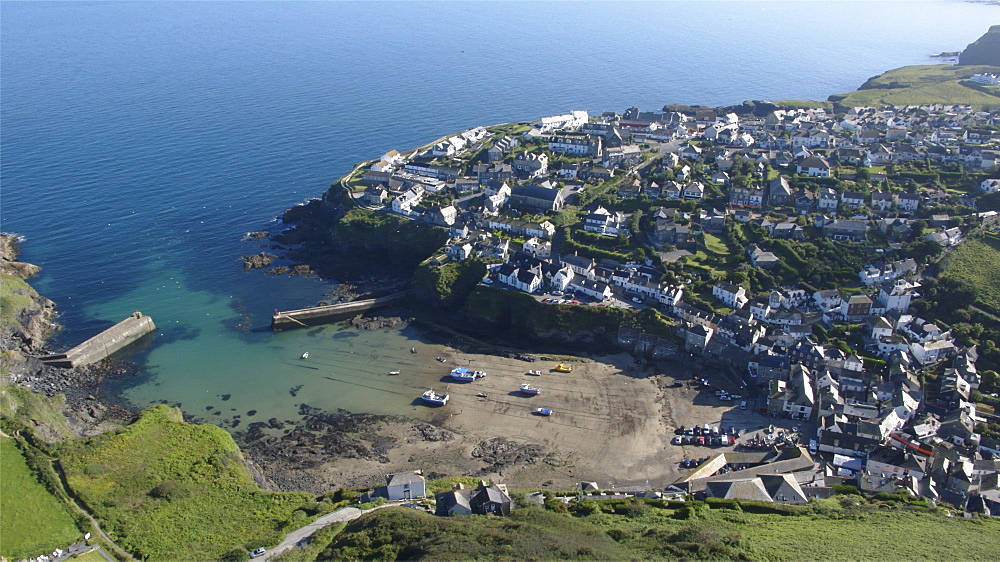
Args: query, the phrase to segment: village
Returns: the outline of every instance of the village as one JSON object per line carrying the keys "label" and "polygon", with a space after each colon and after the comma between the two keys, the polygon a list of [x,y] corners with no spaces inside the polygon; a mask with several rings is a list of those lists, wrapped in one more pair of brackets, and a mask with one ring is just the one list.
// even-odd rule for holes
{"label": "village", "polygon": [[[975,232],[997,231],[997,212],[976,210],[977,198],[1000,191],[1000,144],[995,114],[962,105],[850,108],[840,113],[820,107],[768,110],[762,115],[693,108],[647,112],[635,108],[593,116],[583,110],[543,117],[536,122],[473,128],[404,155],[394,150],[344,180],[359,205],[449,229],[449,242],[429,262],[432,267],[475,258],[488,263],[484,286],[533,294],[543,305],[653,308],[673,322],[673,337],[664,338],[622,327],[618,345],[648,359],[686,354],[719,366],[723,374],[715,395],[736,409],[795,426],[794,438],[777,440],[773,430],[715,442],[737,447],[688,463],[694,469],[667,489],[677,492],[794,503],[831,494],[834,485],[853,485],[868,493],[905,491],[975,512],[1000,514],[1000,441],[981,435],[975,428],[999,423],[991,408],[980,412],[974,397],[996,398],[995,379],[987,387],[976,365],[979,352],[927,317],[930,307],[920,305],[923,269]],[[503,511],[504,490],[486,482],[476,490],[454,491],[439,499],[439,511]],[[675,444],[698,444],[692,428],[678,428]],[[809,255],[809,247],[807,243],[841,259]],[[388,480],[411,483],[415,477],[394,475]]]}

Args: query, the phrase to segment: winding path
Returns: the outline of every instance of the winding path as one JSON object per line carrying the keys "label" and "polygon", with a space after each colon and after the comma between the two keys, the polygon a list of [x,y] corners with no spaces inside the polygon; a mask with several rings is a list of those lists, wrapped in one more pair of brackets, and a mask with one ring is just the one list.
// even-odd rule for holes
{"label": "winding path", "polygon": [[407,502],[389,502],[366,511],[358,508],[350,506],[339,509],[318,518],[313,522],[291,532],[287,534],[282,542],[276,546],[267,550],[261,560],[267,561],[294,547],[304,545],[314,533],[327,526],[334,523],[351,521],[358,518],[365,513],[386,507],[397,506]]}

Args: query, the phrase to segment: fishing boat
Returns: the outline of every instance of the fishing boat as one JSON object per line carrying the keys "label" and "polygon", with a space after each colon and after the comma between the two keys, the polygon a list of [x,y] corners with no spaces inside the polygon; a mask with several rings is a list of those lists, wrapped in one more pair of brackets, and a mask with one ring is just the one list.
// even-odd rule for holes
{"label": "fishing boat", "polygon": [[398,370],[391,370],[393,371],[389,371],[388,374],[389,375],[394,376],[399,375],[402,373]]}
{"label": "fishing boat", "polygon": [[554,371],[568,373],[572,371],[572,367],[568,365],[561,363],[554,367]]}
{"label": "fishing boat", "polygon": [[456,368],[451,371],[449,376],[454,380],[460,382],[471,382],[486,376],[486,372],[475,370],[475,371],[464,368]]}
{"label": "fishing boat", "polygon": [[528,383],[524,383],[519,386],[519,391],[526,394],[531,395],[536,395],[540,393],[540,388],[534,387]]}
{"label": "fishing boat", "polygon": [[448,400],[450,399],[450,395],[446,394],[439,394],[432,389],[425,392],[421,395],[421,398],[425,403],[442,406],[447,404]]}
{"label": "fishing boat", "polygon": [[301,359],[303,360],[308,359],[309,355],[309,352],[307,351],[302,354],[300,358]]}
{"label": "fishing boat", "polygon": [[536,410],[535,408],[535,413],[542,416],[551,416],[553,412],[551,409],[547,408],[537,408]]}

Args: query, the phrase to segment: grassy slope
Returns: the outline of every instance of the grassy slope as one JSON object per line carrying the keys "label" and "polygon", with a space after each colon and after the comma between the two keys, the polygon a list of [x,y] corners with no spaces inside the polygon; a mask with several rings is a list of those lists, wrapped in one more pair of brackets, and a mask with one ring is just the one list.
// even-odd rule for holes
{"label": "grassy slope", "polygon": [[39,424],[46,427],[47,435],[53,438],[68,438],[74,435],[64,415],[60,410],[64,398],[61,394],[50,398],[18,386],[8,385],[0,387],[0,417],[12,419],[29,426],[35,426],[37,433]]}
{"label": "grassy slope", "polygon": [[830,96],[830,100],[837,102],[844,106],[859,106],[885,104],[895,104],[906,105],[932,103],[955,103],[979,106],[1000,104],[1000,98],[956,82],[980,72],[998,72],[1000,68],[983,66],[922,65],[904,67],[892,70],[870,79],[855,92]]}
{"label": "grassy slope", "polygon": [[993,538],[1000,530],[1000,521],[990,519],[964,520],[914,507],[907,511],[892,502],[882,505],[841,506],[841,498],[831,498],[794,510],[798,516],[733,510],[696,509],[688,512],[626,502],[591,502],[590,514],[582,516],[548,511],[536,506],[515,509],[510,519],[471,516],[442,519],[404,509],[391,508],[374,513],[350,524],[321,555],[321,559],[366,558],[485,559],[675,559],[679,557],[709,559],[749,558],[762,560],[897,559],[991,559],[995,557]]}
{"label": "grassy slope", "polygon": [[974,239],[965,241],[951,254],[946,258],[946,262],[943,266],[945,276],[967,281],[975,285],[978,291],[977,301],[984,305],[990,311],[1000,311],[1000,235],[994,234],[984,235],[981,240]]}
{"label": "grassy slope", "polygon": [[233,548],[244,544],[277,542],[287,521],[295,510],[308,504],[310,499],[306,494],[264,492],[257,488],[242,462],[238,449],[228,434],[220,428],[208,425],[190,425],[182,422],[178,411],[161,406],[148,410],[139,421],[121,431],[62,443],[57,449],[70,486],[87,505],[109,535],[134,554],[146,559],[195,559],[216,558]]}
{"label": "grassy slope", "polygon": [[0,555],[16,559],[39,555],[67,545],[82,538],[82,534],[63,504],[42,485],[27,464],[23,455],[11,438],[0,438],[0,463],[2,470],[0,481],[0,494],[3,504],[0,514]]}

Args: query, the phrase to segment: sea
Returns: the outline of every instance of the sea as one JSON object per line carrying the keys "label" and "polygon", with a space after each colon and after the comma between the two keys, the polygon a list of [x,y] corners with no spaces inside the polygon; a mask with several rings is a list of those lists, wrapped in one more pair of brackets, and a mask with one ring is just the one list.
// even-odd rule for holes
{"label": "sea", "polygon": [[[0,1],[0,230],[24,237],[22,260],[42,266],[33,286],[58,304],[62,328],[52,345],[67,349],[138,310],[154,318],[158,332],[120,355],[141,366],[141,375],[102,387],[108,398],[139,408],[159,402],[179,405],[189,417],[232,426],[233,420],[296,419],[301,403],[328,410],[429,416],[413,399],[444,372],[429,355],[409,352],[428,343],[414,328],[362,332],[338,325],[272,334],[269,326],[271,311],[317,304],[337,281],[244,271],[239,256],[261,251],[260,240],[246,240],[246,232],[281,230],[280,213],[322,193],[355,163],[475,126],[526,120],[577,109],[621,112],[632,106],[651,111],[672,103],[722,105],[753,99],[820,99],[854,89],[871,76],[898,66],[939,63],[931,54],[960,50],[1000,21],[998,5],[951,0],[888,2],[63,2]],[[394,369],[416,376],[386,377]]]}

